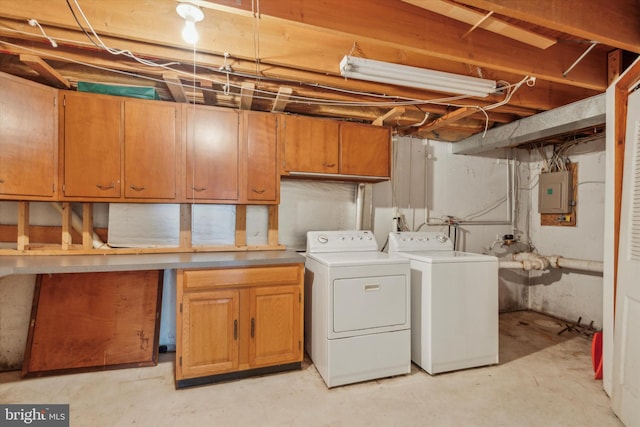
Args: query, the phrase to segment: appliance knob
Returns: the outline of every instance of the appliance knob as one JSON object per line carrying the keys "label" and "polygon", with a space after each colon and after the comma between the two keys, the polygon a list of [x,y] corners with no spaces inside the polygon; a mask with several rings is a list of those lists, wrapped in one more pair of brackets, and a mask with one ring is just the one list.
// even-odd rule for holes
{"label": "appliance knob", "polygon": [[444,243],[448,240],[447,236],[443,235],[439,235],[438,234],[437,239],[440,243]]}
{"label": "appliance knob", "polygon": [[325,235],[319,235],[317,239],[319,243],[324,244],[328,242],[328,237]]}

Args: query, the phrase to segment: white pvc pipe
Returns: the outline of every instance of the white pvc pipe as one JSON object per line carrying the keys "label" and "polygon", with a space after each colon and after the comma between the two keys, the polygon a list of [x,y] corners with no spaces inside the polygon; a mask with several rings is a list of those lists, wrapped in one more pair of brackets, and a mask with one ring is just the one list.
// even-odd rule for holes
{"label": "white pvc pipe", "polygon": [[[83,222],[79,215],[72,210],[71,213],[71,224],[72,228],[82,234],[83,232]],[[105,249],[109,247],[93,229],[92,232],[92,242],[93,248],[98,249]],[[61,204],[55,202],[51,202],[51,204],[61,215],[63,212],[63,208]]]}
{"label": "white pvc pipe", "polygon": [[512,256],[499,260],[499,268],[512,269],[521,269],[526,271],[533,270],[544,270],[550,267],[557,268],[568,268],[585,271],[598,272],[603,273],[603,262],[587,260],[565,258],[560,256],[547,256],[526,252],[512,254]]}

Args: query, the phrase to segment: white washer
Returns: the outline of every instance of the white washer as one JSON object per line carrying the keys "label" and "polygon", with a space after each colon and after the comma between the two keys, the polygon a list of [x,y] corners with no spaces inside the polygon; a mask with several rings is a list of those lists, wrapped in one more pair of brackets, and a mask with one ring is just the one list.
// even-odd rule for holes
{"label": "white washer", "polygon": [[456,251],[450,239],[442,233],[430,232],[392,232],[389,236],[389,253],[409,258],[411,263],[412,323],[412,342],[411,347],[412,361],[430,374],[434,374],[498,363],[498,259],[492,256]]}
{"label": "white washer", "polygon": [[307,248],[305,268],[305,339],[307,352],[329,388],[357,382],[409,373],[411,368],[410,301],[410,264],[408,259],[378,251],[378,246],[371,231],[309,231],[307,235]]}

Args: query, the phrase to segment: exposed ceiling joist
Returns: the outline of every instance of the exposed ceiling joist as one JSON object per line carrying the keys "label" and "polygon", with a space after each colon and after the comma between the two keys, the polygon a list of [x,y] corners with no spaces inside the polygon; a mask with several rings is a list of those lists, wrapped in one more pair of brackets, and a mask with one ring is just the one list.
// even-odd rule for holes
{"label": "exposed ceiling joist", "polygon": [[530,142],[581,129],[600,126],[605,123],[606,115],[606,94],[599,95],[507,124],[490,130],[485,135],[477,134],[453,144],[452,150],[454,154],[477,154],[492,151],[496,149],[514,147]]}
{"label": "exposed ceiling joist", "polygon": [[597,42],[633,52],[640,53],[640,8],[637,0],[616,0],[614,6],[610,0],[590,0],[586,3],[582,0],[541,1],[523,0],[457,0],[461,3],[487,10],[491,10],[502,15],[536,24],[548,28],[574,35],[580,38]]}
{"label": "exposed ceiling joist", "polygon": [[289,102],[289,98],[292,93],[292,89],[289,87],[281,87],[278,92],[276,97],[271,112],[283,112],[288,102]]}
{"label": "exposed ceiling joist", "polygon": [[173,73],[163,73],[162,77],[166,84],[175,102],[184,103],[188,102],[185,90],[180,79],[177,74]]}
{"label": "exposed ceiling joist", "polygon": [[20,61],[21,61],[29,66],[39,74],[46,80],[55,86],[68,89],[71,86],[69,81],[61,75],[55,69],[50,66],[41,58],[33,55],[25,54],[20,54]]}
{"label": "exposed ceiling joist", "polygon": [[253,99],[255,88],[255,84],[246,82],[241,84],[241,90],[240,109],[245,110],[250,110]]}
{"label": "exposed ceiling joist", "polygon": [[372,123],[373,125],[382,126],[387,125],[393,120],[405,113],[406,110],[405,107],[395,107],[383,115],[375,119]]}
{"label": "exposed ceiling joist", "polygon": [[431,132],[456,122],[477,112],[475,108],[466,107],[462,108],[459,108],[438,118],[431,122],[419,128],[419,132]]}
{"label": "exposed ceiling joist", "polygon": [[500,19],[490,16],[494,12],[485,13],[445,0],[402,0],[405,2],[448,17],[474,26],[472,29],[479,28],[499,34],[541,49],[546,49],[557,42],[554,38],[544,36],[508,23]]}
{"label": "exposed ceiling joist", "polygon": [[216,105],[217,101],[217,97],[215,92],[213,88],[213,83],[207,80],[201,81],[201,86],[205,105]]}

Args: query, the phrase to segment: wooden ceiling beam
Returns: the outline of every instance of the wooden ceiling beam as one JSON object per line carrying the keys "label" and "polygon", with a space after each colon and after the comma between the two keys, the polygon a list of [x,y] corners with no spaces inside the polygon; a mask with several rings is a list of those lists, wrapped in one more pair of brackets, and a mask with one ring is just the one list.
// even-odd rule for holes
{"label": "wooden ceiling beam", "polygon": [[245,110],[251,110],[251,106],[253,99],[255,88],[255,84],[246,82],[241,84],[240,101],[240,109]]}
{"label": "wooden ceiling beam", "polygon": [[[469,28],[466,24],[433,19],[433,13],[402,2],[372,1],[364,9],[359,2],[346,2],[342,0],[326,0],[322,2],[262,2],[259,32],[260,62],[266,70],[269,64],[339,75],[338,64],[342,57],[352,51],[356,41],[364,56],[390,62],[399,62],[398,58],[409,65],[469,75],[468,66],[520,75],[534,75],[540,80],[548,80],[601,91],[606,89],[606,58],[590,55],[582,61],[583,66],[573,71],[569,79],[561,76],[567,65],[567,58],[577,58],[582,52],[581,47],[574,44],[557,44],[543,51],[488,32],[475,32],[463,40],[459,38]],[[97,33],[121,38],[120,47],[134,40],[188,49],[179,36],[183,21],[175,14],[175,1],[150,0],[115,8],[113,2],[93,2],[85,4],[85,11]],[[254,18],[241,9],[225,7],[224,11],[208,8],[198,28],[200,35],[199,52],[220,53],[229,52],[233,58],[256,59],[256,27]],[[52,37],[51,28],[78,29],[73,17],[56,3],[33,0],[21,0],[19,7],[0,1],[0,17],[25,20],[36,15]],[[211,7],[230,2],[225,0],[207,1]],[[413,31],[398,31],[399,26],[409,28]]]}
{"label": "wooden ceiling beam", "polygon": [[175,102],[182,103],[186,103],[188,102],[185,90],[179,77],[176,73],[163,73],[162,77],[166,84]]}
{"label": "wooden ceiling beam", "polygon": [[402,1],[465,23],[473,26],[472,29],[481,28],[541,49],[545,49],[555,44],[557,40],[527,30],[494,17],[490,16],[493,12],[485,13],[445,0],[402,0]]}
{"label": "wooden ceiling beam", "polygon": [[69,89],[71,85],[68,80],[61,75],[41,58],[37,56],[26,54],[19,54],[20,61],[28,65],[47,81],[56,87]]}
{"label": "wooden ceiling beam", "polygon": [[290,96],[292,93],[292,89],[289,87],[281,87],[278,91],[271,112],[283,112],[286,106],[289,101]]}
{"label": "wooden ceiling beam", "polygon": [[[415,62],[415,55],[431,56],[431,63],[436,59],[458,62],[483,69],[492,69],[520,75],[534,75],[539,79],[559,82],[602,91],[606,89],[606,82],[602,70],[606,70],[606,59],[594,55],[584,59],[588,62],[568,79],[561,75],[567,66],[567,58],[577,58],[582,52],[582,47],[575,44],[557,44],[543,51],[489,32],[477,32],[464,39],[459,38],[468,30],[468,25],[458,22],[434,18],[433,13],[403,2],[378,0],[367,2],[367,7],[363,8],[361,2],[346,2],[342,0],[326,0],[322,2],[265,2],[260,5],[260,56],[269,57],[271,50],[277,58],[288,58],[286,46],[293,43],[297,49],[308,41],[313,43],[308,53],[318,49],[317,39],[323,39],[322,51],[316,58],[315,65],[323,67],[323,59],[333,57],[333,63],[325,65],[325,69],[336,70],[337,62],[346,54],[352,51],[354,41],[359,45],[358,54],[373,59],[397,63],[400,57],[404,64],[450,72],[460,72],[454,70],[428,66],[429,60],[422,64]],[[228,0],[207,0],[207,13],[223,11],[226,15],[236,10],[233,21],[250,20],[251,1],[237,4]],[[384,47],[390,46],[399,50],[395,55],[387,56],[383,53]],[[330,54],[332,44],[343,46],[341,55]],[[411,28],[411,31],[398,31],[398,27]],[[253,37],[249,48],[254,53]],[[365,49],[364,44],[372,46]]]}
{"label": "wooden ceiling beam", "polygon": [[395,107],[387,112],[387,113],[373,120],[372,124],[374,125],[381,126],[388,125],[391,121],[404,114],[406,110],[405,107]]}
{"label": "wooden ceiling beam", "polygon": [[446,114],[430,122],[425,125],[420,127],[420,132],[431,132],[456,122],[477,112],[477,109],[473,108],[466,107],[464,108],[460,108]]}
{"label": "wooden ceiling beam", "polygon": [[590,0],[586,2],[582,0],[552,0],[542,1],[520,0],[459,0],[459,2],[486,10],[491,10],[496,13],[576,36],[580,38],[597,42],[633,52],[640,53],[640,10],[637,0]]}
{"label": "wooden ceiling beam", "polygon": [[[59,27],[47,27],[48,34],[59,40],[65,40],[65,44],[54,50],[47,42],[36,46],[39,56],[59,61],[69,61],[88,62],[101,66],[120,69],[124,71],[133,71],[134,67],[147,73],[157,73],[163,69],[142,66],[119,56],[113,56],[90,45],[82,32]],[[443,95],[430,92],[398,87],[354,80],[347,81],[337,75],[337,64],[335,73],[324,71],[305,70],[301,68],[276,64],[266,59],[262,59],[261,77],[286,79],[295,82],[302,82],[376,93],[392,93],[397,96],[424,99],[435,99]],[[127,48],[138,55],[149,59],[156,58],[158,62],[179,62],[185,65],[183,70],[191,72],[189,65],[195,59],[198,65],[218,69],[224,61],[222,53],[198,51],[194,57],[194,52],[165,45],[149,44],[129,38],[124,46],[122,40],[108,36],[101,36],[107,45]],[[552,83],[539,79],[534,89],[523,87],[514,98],[519,105],[541,111],[558,107],[594,95],[595,91],[557,83]],[[311,46],[302,46],[310,51],[302,62],[313,67],[332,49],[338,49],[328,45],[319,52],[316,39]],[[12,27],[19,31],[27,31],[31,28],[25,23],[0,17],[0,36],[15,37],[15,33],[6,29]],[[234,70],[248,75],[255,73],[256,67],[255,61],[233,56],[229,58]],[[384,56],[402,56],[401,51],[377,44],[361,44],[362,49],[375,49]],[[31,36],[29,44],[23,48],[0,44],[6,53],[31,53],[34,47]],[[523,77],[486,70],[484,78],[512,81]],[[418,55],[411,55],[416,61],[415,65],[428,67],[430,63],[441,63],[430,58]],[[490,97],[486,100],[473,101],[480,106],[484,106],[501,99],[497,97]],[[233,43],[244,46],[250,44],[253,51],[253,41],[234,40]],[[449,69],[461,73],[469,70],[463,67],[458,69]],[[81,50],[72,50],[73,43]],[[216,75],[212,73],[212,79],[217,80]],[[342,55],[341,51],[336,51],[336,55]]]}

